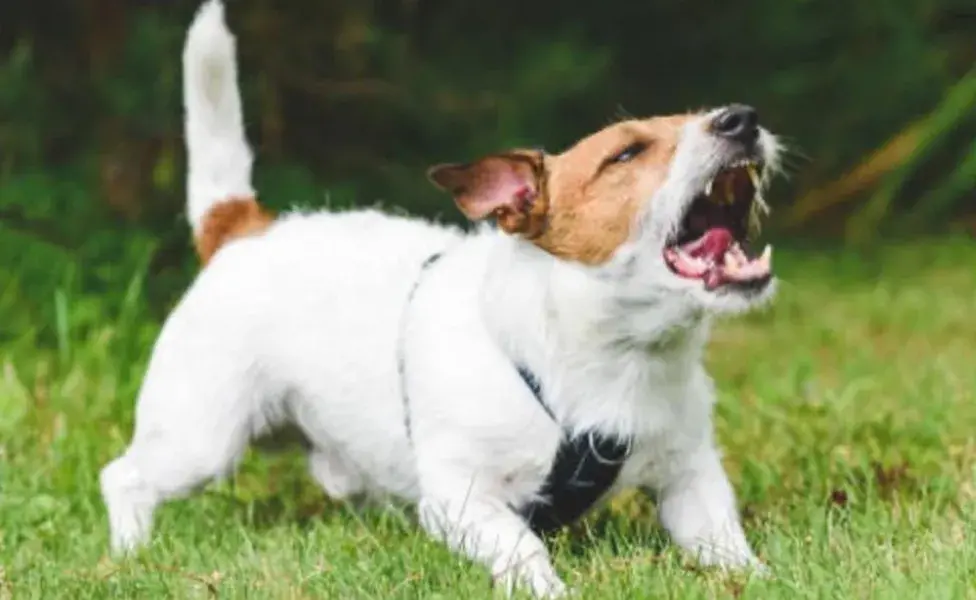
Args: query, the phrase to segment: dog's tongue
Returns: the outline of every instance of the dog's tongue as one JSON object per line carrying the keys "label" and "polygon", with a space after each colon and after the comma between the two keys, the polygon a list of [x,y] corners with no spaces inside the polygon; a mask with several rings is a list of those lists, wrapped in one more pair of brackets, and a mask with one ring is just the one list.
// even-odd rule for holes
{"label": "dog's tongue", "polygon": [[736,243],[730,231],[724,228],[712,228],[696,240],[677,247],[672,247],[665,250],[665,258],[676,273],[684,277],[703,280],[706,289],[714,289],[726,283],[735,282],[742,283],[769,277],[771,270],[771,247],[767,247],[758,259],[750,259]]}
{"label": "dog's tongue", "polygon": [[711,228],[701,237],[694,241],[688,243],[681,246],[681,250],[689,256],[696,258],[710,259],[714,262],[718,263],[735,240],[732,234],[727,228]]}

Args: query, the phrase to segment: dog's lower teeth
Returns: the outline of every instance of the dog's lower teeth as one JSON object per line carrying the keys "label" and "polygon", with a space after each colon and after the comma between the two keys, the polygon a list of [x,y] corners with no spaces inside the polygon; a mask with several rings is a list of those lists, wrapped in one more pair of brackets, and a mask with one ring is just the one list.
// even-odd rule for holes
{"label": "dog's lower teeth", "polygon": [[738,263],[743,264],[748,263],[749,261],[748,257],[737,242],[733,246],[732,251]]}

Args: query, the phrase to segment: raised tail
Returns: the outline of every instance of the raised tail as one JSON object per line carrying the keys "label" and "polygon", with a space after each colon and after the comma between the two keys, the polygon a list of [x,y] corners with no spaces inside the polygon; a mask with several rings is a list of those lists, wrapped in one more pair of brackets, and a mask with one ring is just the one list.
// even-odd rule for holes
{"label": "raised tail", "polygon": [[185,135],[188,155],[187,212],[198,253],[204,264],[225,244],[233,239],[263,231],[273,218],[258,205],[252,185],[252,168],[253,156],[244,131],[241,97],[238,87],[235,39],[225,24],[223,3],[219,0],[208,0],[199,9],[187,33],[183,54],[183,83],[185,118]]}

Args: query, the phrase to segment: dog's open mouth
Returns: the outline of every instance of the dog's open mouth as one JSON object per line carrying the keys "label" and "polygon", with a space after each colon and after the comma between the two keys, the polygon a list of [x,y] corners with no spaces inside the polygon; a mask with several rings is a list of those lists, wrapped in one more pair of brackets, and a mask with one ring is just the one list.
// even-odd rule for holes
{"label": "dog's open mouth", "polygon": [[732,163],[720,171],[694,200],[684,216],[677,233],[666,246],[663,252],[665,262],[676,275],[685,278],[702,280],[707,290],[715,290],[725,285],[740,288],[760,288],[771,280],[771,247],[767,246],[758,258],[750,258],[748,251],[748,240],[758,227],[758,202],[757,195],[762,164],[754,160]]}

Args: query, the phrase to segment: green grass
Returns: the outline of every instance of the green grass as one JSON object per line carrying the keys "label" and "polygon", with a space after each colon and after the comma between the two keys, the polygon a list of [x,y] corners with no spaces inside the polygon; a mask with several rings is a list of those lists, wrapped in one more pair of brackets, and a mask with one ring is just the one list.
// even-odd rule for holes
{"label": "green grass", "polygon": [[[553,543],[558,572],[587,598],[976,598],[976,258],[976,247],[970,239],[888,248],[870,256],[806,251],[776,256],[783,283],[773,310],[720,325],[710,348],[709,363],[721,391],[716,425],[729,471],[743,507],[748,535],[776,576],[758,581],[696,569],[668,544],[653,517],[653,508],[637,496],[625,497]],[[29,314],[50,315],[50,322],[10,324],[22,300],[0,292],[0,471],[0,598],[481,598],[493,595],[486,572],[423,537],[408,511],[351,508],[329,502],[306,476],[300,455],[249,456],[236,478],[159,510],[153,545],[139,555],[122,563],[106,559],[106,521],[97,486],[98,469],[124,447],[131,431],[132,403],[157,325],[141,315],[138,279],[101,313],[98,301],[61,292],[39,300]]]}

